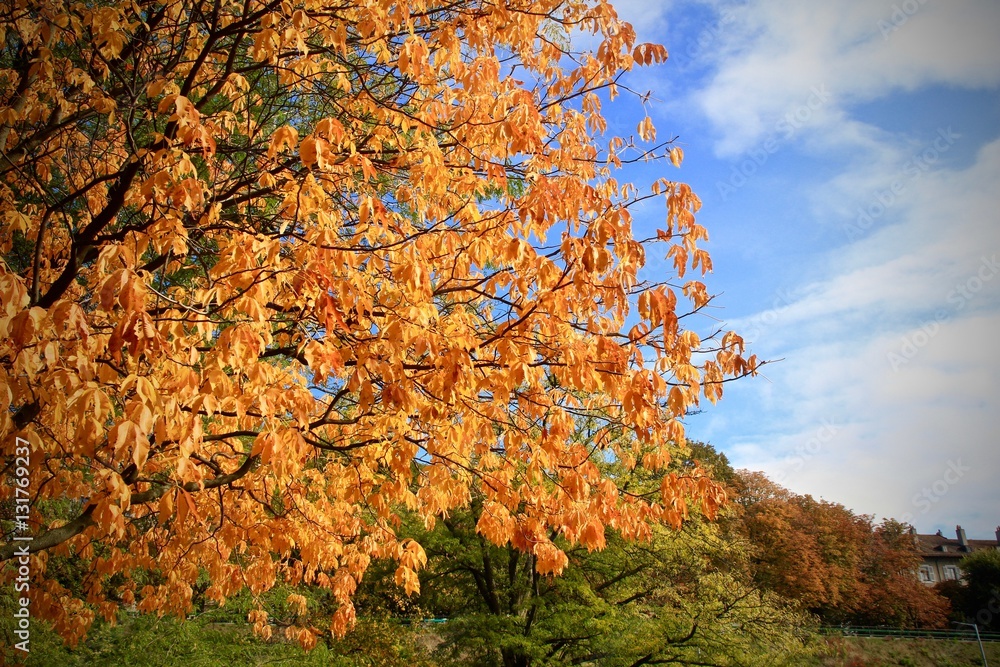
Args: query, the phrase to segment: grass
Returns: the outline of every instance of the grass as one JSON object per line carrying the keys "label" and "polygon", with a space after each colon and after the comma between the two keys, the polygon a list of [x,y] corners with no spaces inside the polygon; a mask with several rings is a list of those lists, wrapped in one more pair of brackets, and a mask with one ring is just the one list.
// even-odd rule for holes
{"label": "grass", "polygon": [[[818,655],[807,667],[974,667],[983,665],[978,643],[965,641],[887,638],[827,637]],[[1000,643],[988,643],[984,645],[989,665],[1000,667]]]}
{"label": "grass", "polygon": [[23,665],[30,667],[172,667],[176,665],[187,667],[258,667],[278,665],[301,667],[423,667],[427,665],[427,649],[418,642],[413,632],[396,624],[378,621],[362,621],[345,640],[325,642],[322,638],[313,651],[306,652],[297,644],[280,639],[265,641],[253,635],[246,623],[233,624],[215,622],[211,619],[180,620],[146,615],[131,616],[124,614],[116,627],[97,622],[84,642],[73,648],[65,646],[58,637],[41,622],[32,623],[30,654],[25,662],[22,654],[8,648],[6,638],[0,643],[0,664]]}

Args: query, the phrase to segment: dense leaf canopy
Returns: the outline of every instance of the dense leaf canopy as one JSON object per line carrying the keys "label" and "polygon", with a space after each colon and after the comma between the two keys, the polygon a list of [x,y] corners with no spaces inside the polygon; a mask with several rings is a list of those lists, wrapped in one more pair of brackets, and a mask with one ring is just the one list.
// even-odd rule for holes
{"label": "dense leaf canopy", "polygon": [[889,518],[876,525],[871,515],[859,515],[840,504],[795,494],[773,483],[762,474],[743,471],[737,477],[735,494],[740,511],[734,515],[739,527],[753,545],[755,579],[758,586],[773,591],[814,614],[825,624],[845,624],[909,628],[947,626],[948,601],[921,582],[916,573],[923,559],[907,526]]}
{"label": "dense leaf canopy", "polygon": [[[341,633],[353,622],[352,594],[372,557],[395,558],[399,584],[413,591],[425,553],[416,542],[396,539],[394,508],[406,506],[428,521],[468,502],[473,481],[484,491],[481,534],[531,553],[540,573],[558,572],[567,561],[552,536],[598,548],[609,526],[625,537],[648,535],[654,523],[680,524],[689,498],[712,510],[723,493],[705,477],[666,475],[656,498],[628,492],[594,464],[606,458],[656,469],[669,463],[669,445],[683,440],[682,416],[703,397],[715,401],[725,380],[756,371],[737,334],[686,330],[684,316],[709,302],[705,286],[684,272],[711,268],[694,215],[700,202],[687,186],[662,178],[645,194],[613,178],[622,161],[653,158],[680,164],[681,150],[656,141],[648,116],[638,126],[639,142],[606,136],[600,104],[615,96],[622,72],[666,59],[663,47],[635,43],[633,30],[603,1],[189,0],[15,0],[0,18],[0,423],[4,470],[13,470],[17,437],[29,441],[34,613],[50,619],[71,640],[85,632],[95,612],[110,618],[121,603],[163,613],[185,613],[198,575],[210,578],[209,597],[221,602],[245,586],[260,594],[280,580],[328,587],[341,603],[331,629]],[[653,195],[666,202],[663,230],[646,242],[633,235],[629,205]],[[69,559],[87,574],[72,590],[45,573],[52,559]],[[644,283],[638,274],[655,242],[674,272]],[[573,36],[589,35],[590,52],[573,51]],[[288,635],[314,642],[313,630],[291,627]],[[269,633],[264,612],[253,617],[259,631]],[[16,543],[6,540],[0,558],[11,559]]]}

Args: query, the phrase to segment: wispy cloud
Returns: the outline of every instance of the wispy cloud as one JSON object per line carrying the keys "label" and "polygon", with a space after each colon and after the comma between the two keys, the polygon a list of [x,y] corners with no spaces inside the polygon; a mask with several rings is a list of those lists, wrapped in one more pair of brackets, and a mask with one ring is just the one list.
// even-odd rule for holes
{"label": "wispy cloud", "polygon": [[[1000,506],[994,475],[1000,468],[1000,448],[994,446],[1000,411],[1000,358],[994,342],[1000,321],[1000,229],[996,215],[996,188],[1000,183],[1000,144],[1000,140],[983,147],[975,164],[965,170],[935,170],[900,202],[900,220],[825,256],[827,277],[785,295],[779,305],[731,323],[737,331],[746,328],[757,335],[757,350],[786,360],[768,369],[769,381],[763,386],[741,388],[744,404],[756,407],[755,416],[732,435],[734,459],[757,464],[797,490],[840,501],[860,511],[899,516],[908,513],[926,524],[954,524],[956,517],[983,507],[981,531],[1000,518],[986,516],[986,508]],[[950,459],[957,457],[974,466],[958,487],[915,514],[913,499],[924,480],[933,481]],[[817,440],[824,425],[834,425],[826,440]]]}
{"label": "wispy cloud", "polygon": [[724,156],[738,155],[760,140],[801,96],[815,86],[825,85],[838,102],[810,118],[811,126],[823,129],[829,140],[864,139],[850,123],[844,124],[841,110],[859,102],[879,98],[898,90],[912,90],[931,84],[976,87],[993,86],[1000,82],[1000,51],[994,44],[1000,25],[1000,5],[990,0],[953,0],[947,3],[929,0],[886,36],[880,25],[892,18],[893,6],[861,1],[847,2],[802,3],[791,0],[764,0],[750,3],[722,3],[718,10],[732,12],[738,17],[717,39],[717,47],[704,55],[712,60],[716,71],[707,85],[694,93],[693,99],[711,121],[719,135],[717,150]]}

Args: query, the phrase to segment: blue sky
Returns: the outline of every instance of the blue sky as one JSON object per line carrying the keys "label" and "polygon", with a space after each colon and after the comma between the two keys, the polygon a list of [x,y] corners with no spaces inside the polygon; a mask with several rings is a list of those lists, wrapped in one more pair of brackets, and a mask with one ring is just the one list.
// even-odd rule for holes
{"label": "blue sky", "polygon": [[[761,470],[792,490],[844,504],[857,512],[906,519],[924,533],[964,526],[970,537],[992,538],[1000,520],[1000,4],[992,0],[908,0],[895,2],[762,0],[663,2],[629,0],[613,3],[644,40],[664,43],[671,55],[667,65],[636,70],[627,81],[637,92],[654,91],[649,107],[660,137],[677,135],[687,157],[680,171],[662,163],[629,169],[624,176],[640,185],[663,175],[690,183],[705,203],[698,219],[708,230],[715,269],[705,282],[717,297],[711,315],[746,336],[758,357],[783,360],[765,368],[762,377],[729,385],[721,403],[690,419],[688,436],[713,443],[739,467]],[[613,132],[633,135],[641,113],[636,102],[606,105]],[[644,235],[662,224],[662,210],[651,202],[635,210],[637,233]],[[653,257],[650,276],[668,265]]]}

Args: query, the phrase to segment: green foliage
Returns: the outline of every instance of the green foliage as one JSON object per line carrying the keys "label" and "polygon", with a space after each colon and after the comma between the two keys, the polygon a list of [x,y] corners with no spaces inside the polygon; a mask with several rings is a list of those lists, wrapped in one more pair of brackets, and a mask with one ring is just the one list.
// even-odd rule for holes
{"label": "green foliage", "polygon": [[981,550],[964,557],[959,564],[964,574],[965,589],[961,599],[962,609],[968,621],[978,623],[981,627],[994,631],[1000,631],[1000,550]]}
{"label": "green foliage", "polygon": [[[726,666],[791,665],[808,651],[808,620],[775,593],[761,590],[754,585],[750,543],[737,532],[693,514],[680,531],[659,527],[647,541],[627,541],[611,531],[605,549],[592,551],[557,541],[569,556],[569,564],[559,578],[537,575],[533,556],[511,546],[495,547],[475,531],[482,505],[474,500],[471,509],[452,513],[429,530],[420,522],[404,515],[402,531],[420,541],[428,556],[428,566],[421,573],[421,594],[405,603],[389,598],[393,611],[450,619],[435,630],[441,641],[433,653],[442,665],[482,667],[530,667],[585,664],[613,667],[646,664],[696,664]],[[693,467],[695,461],[719,475],[733,474],[726,460],[707,445],[695,445],[689,454],[671,463],[671,471],[680,473]],[[660,482],[645,474],[622,482],[628,492],[647,493]],[[360,604],[386,595],[378,578],[368,581],[359,592]],[[615,475],[636,475],[612,463]]]}
{"label": "green foliage", "polygon": [[[297,643],[280,639],[265,641],[253,635],[244,613],[253,603],[246,596],[239,596],[232,606],[214,610],[185,621],[170,617],[158,618],[154,615],[122,613],[116,626],[99,621],[84,642],[73,648],[64,645],[60,637],[39,620],[32,620],[29,665],[41,667],[172,667],[179,664],[188,667],[219,667],[288,664],[298,667],[431,667],[428,648],[419,643],[416,629],[383,619],[360,619],[355,629],[340,640],[321,641],[313,651],[304,651]],[[0,664],[18,664],[21,655],[10,648],[12,600],[0,596]]]}
{"label": "green foliage", "polygon": [[712,445],[695,441],[688,441],[689,452],[687,461],[698,464],[711,478],[728,486],[732,486],[736,480],[737,474],[725,454],[716,450]]}

